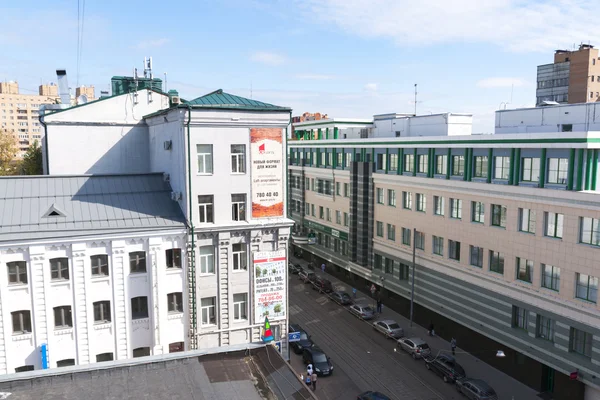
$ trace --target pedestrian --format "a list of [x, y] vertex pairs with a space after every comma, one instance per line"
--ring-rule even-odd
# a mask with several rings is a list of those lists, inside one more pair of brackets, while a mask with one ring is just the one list
[[314, 392], [316, 390], [317, 376], [317, 375], [314, 371], [313, 374], [311, 376], [312, 388]]
[[311, 375], [308, 375], [308, 373], [305, 379], [305, 382], [308, 387], [312, 386], [311, 385]]
[[450, 344], [451, 346], [452, 354], [455, 355], [456, 343], [456, 339], [453, 337]]
[[321, 266], [322, 273], [325, 273], [325, 269], [326, 265], [324, 262]]
[[313, 373], [313, 368], [312, 364], [308, 364], [307, 369], [307, 375], [310, 377]]
[[434, 324], [432, 323], [430, 323], [428, 331], [429, 336], [434, 336]]
[[377, 313], [381, 314], [382, 312], [382, 303], [381, 299], [378, 299], [377, 302]]
[[356, 300], [357, 294], [357, 289], [353, 287], [352, 290], [354, 300], [355, 298]]

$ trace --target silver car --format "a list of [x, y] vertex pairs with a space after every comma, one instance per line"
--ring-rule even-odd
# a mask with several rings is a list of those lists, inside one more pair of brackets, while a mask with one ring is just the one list
[[384, 334], [386, 337], [398, 339], [404, 336], [404, 331], [396, 321], [389, 319], [387, 320], [383, 320], [377, 321], [372, 324], [374, 329]]
[[407, 352], [411, 355], [413, 359], [418, 359], [427, 356], [431, 355], [431, 350], [427, 343], [423, 340], [419, 338], [413, 337], [415, 338], [401, 338], [397, 340], [397, 347], [399, 347], [403, 350]]
[[369, 306], [364, 304], [354, 304], [349, 306], [349, 311], [358, 317], [367, 320], [371, 319], [374, 317], [374, 313], [373, 309]]

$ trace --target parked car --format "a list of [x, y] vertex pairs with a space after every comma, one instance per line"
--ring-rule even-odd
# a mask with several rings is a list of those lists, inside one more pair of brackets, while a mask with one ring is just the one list
[[367, 320], [371, 319], [374, 317], [374, 313], [373, 309], [369, 306], [364, 304], [352, 304], [349, 308], [350, 312], [357, 316], [358, 317]]
[[348, 305], [353, 303], [353, 301], [351, 297], [348, 293], [340, 291], [336, 291], [336, 292], [331, 293], [331, 298], [337, 303], [341, 305]]
[[302, 267], [300, 264], [296, 264], [288, 263], [288, 267], [289, 273], [293, 274], [297, 274], [304, 269]]
[[357, 400], [391, 400], [389, 397], [379, 392], [373, 391], [367, 391], [357, 396]]
[[431, 352], [429, 345], [423, 340], [419, 338], [408, 338], [404, 337], [397, 340], [397, 347], [399, 347], [403, 350], [407, 352], [411, 355], [413, 359], [416, 359], [424, 357], [429, 356]]
[[313, 288], [317, 290], [321, 293], [322, 292], [329, 293], [333, 291], [333, 287], [332, 282], [320, 276], [315, 276], [315, 277], [312, 283], [313, 283]]
[[310, 283], [315, 279], [316, 275], [314, 272], [304, 270], [298, 273], [298, 275], [299, 279], [304, 281], [304, 283]]
[[479, 379], [472, 379], [465, 378], [456, 381], [456, 387], [459, 393], [464, 394], [468, 399], [477, 400], [497, 400], [498, 397], [493, 388], [484, 381]]
[[387, 320], [382, 320], [373, 322], [373, 328], [378, 331], [387, 336], [385, 337], [398, 339], [404, 336], [404, 331], [396, 321], [389, 319]]
[[428, 370], [432, 370], [443, 378], [444, 382], [451, 383], [455, 382], [455, 381], [466, 377], [466, 374], [464, 370], [456, 361], [454, 357], [448, 354], [441, 354], [436, 357], [425, 357], [426, 367]]
[[326, 376], [332, 374], [333, 370], [333, 365], [329, 357], [319, 348], [315, 346], [303, 349], [303, 360], [304, 364], [312, 364], [315, 372], [319, 376]]
[[295, 354], [302, 354], [303, 350], [306, 348], [312, 347], [314, 344], [311, 340], [311, 336], [306, 333], [299, 325], [295, 324], [291, 324], [289, 327], [289, 332], [300, 332], [300, 341], [290, 342], [290, 345]]

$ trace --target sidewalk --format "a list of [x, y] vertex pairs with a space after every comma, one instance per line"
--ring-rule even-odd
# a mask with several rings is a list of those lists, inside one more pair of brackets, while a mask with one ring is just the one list
[[[487, 364], [470, 354], [465, 352], [457, 345], [455, 358], [465, 369], [469, 377], [482, 379], [492, 386], [498, 395], [499, 400], [520, 400], [539, 399], [535, 390]], [[414, 322], [412, 329], [408, 319], [389, 308], [384, 303], [381, 315], [376, 317], [392, 319], [398, 322], [405, 332], [405, 336], [422, 338], [430, 345], [433, 356], [437, 355], [439, 350], [445, 350], [444, 354], [450, 354], [451, 347], [449, 342], [437, 336], [428, 336], [427, 328], [418, 325]], [[322, 272], [319, 265], [315, 265], [314, 272], [330, 280], [336, 290], [345, 291], [352, 297], [352, 287], [348, 284], [327, 273]], [[357, 287], [357, 302], [361, 302], [375, 306], [375, 300], [362, 288]], [[307, 268], [307, 261], [290, 256], [290, 261], [295, 264], [300, 264], [303, 268]], [[424, 366], [420, 366], [424, 373], [434, 373], [426, 370]]]

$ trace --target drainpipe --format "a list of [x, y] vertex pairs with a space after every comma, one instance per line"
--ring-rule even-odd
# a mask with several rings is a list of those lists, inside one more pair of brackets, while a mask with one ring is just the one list
[[45, 166], [46, 172], [49, 176], [49, 161], [48, 142], [47, 125], [44, 121], [45, 108], [46, 108], [44, 104], [42, 104], [39, 109], [39, 116], [38, 118], [40, 122], [44, 129], [44, 144], [43, 149], [44, 147], [46, 165]]
[[191, 252], [189, 252], [190, 261], [189, 265], [190, 269], [192, 291], [190, 292], [192, 306], [190, 311], [191, 315], [192, 332], [193, 334], [190, 341], [191, 350], [197, 350], [197, 321], [196, 286], [195, 263], [195, 236], [193, 218], [193, 206], [191, 168], [191, 152], [190, 131], [190, 127], [192, 112], [192, 108], [190, 104], [187, 104], [188, 114], [188, 120], [186, 124], [187, 136], [188, 187], [188, 192], [189, 214], [188, 221], [191, 237]]

